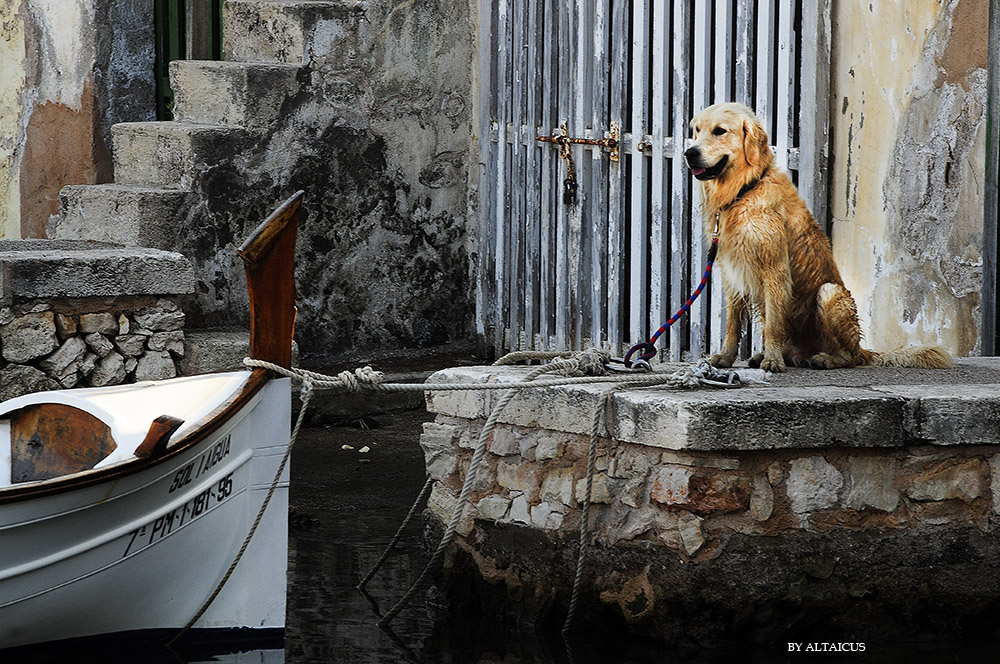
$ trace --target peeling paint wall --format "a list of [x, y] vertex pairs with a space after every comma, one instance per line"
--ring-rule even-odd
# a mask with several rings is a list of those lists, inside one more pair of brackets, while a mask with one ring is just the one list
[[835, 255], [847, 286], [856, 298], [868, 346], [883, 351], [907, 344], [939, 343], [958, 356], [978, 353], [982, 274], [988, 0], [915, 0], [906, 3], [847, 0], [834, 3], [831, 97], [832, 152], [830, 197]]
[[19, 0], [0, 0], [0, 238], [20, 237], [20, 149], [22, 132], [21, 121], [22, 116], [21, 95], [25, 88], [26, 73], [24, 69], [25, 45]]
[[0, 208], [3, 237], [44, 237], [47, 219], [58, 210], [58, 194], [63, 185], [107, 181], [111, 179], [110, 126], [119, 121], [152, 119], [155, 112], [153, 65], [153, 35], [152, 0], [123, 3], [110, 0], [0, 0], [0, 170]]
[[[184, 306], [201, 325], [223, 327], [248, 318], [243, 274], [233, 247], [282, 199], [299, 188], [306, 191], [296, 257], [299, 311], [296, 337], [303, 354], [358, 353], [402, 347], [427, 347], [468, 338], [473, 313], [469, 261], [468, 170], [470, 161], [472, 70], [475, 59], [473, 16], [467, 0], [394, 2], [371, 0], [327, 26], [317, 26], [295, 92], [285, 100], [274, 126], [226, 163], [211, 168], [195, 186], [201, 203], [189, 212], [175, 248], [193, 261], [198, 272], [197, 297]], [[258, 29], [269, 24], [272, 9], [248, 4], [231, 23]], [[243, 51], [235, 42], [254, 37], [227, 24], [227, 52]]]

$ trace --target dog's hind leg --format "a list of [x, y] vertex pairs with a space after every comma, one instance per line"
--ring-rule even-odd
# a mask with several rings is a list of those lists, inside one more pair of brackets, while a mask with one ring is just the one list
[[859, 346], [861, 337], [856, 305], [849, 291], [842, 285], [828, 282], [822, 285], [817, 294], [817, 308], [819, 327], [822, 338], [820, 346], [826, 350], [809, 357], [809, 366], [822, 369], [848, 367], [866, 363], [866, 351]]

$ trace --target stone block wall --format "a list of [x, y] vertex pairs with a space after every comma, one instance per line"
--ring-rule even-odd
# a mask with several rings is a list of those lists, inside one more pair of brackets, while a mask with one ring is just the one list
[[[799, 530], [815, 531], [908, 528], [949, 523], [986, 526], [988, 518], [1000, 512], [1000, 455], [993, 446], [974, 446], [943, 450], [930, 446], [882, 450], [829, 450], [735, 451], [727, 454], [673, 451], [600, 439], [592, 492], [592, 527], [597, 541], [610, 546], [641, 541], [655, 541], [683, 562], [711, 559], [733, 534], [772, 536]], [[499, 426], [490, 441], [461, 533], [470, 534], [476, 519], [535, 527], [563, 537], [574, 537], [579, 529], [580, 507], [584, 498], [589, 436], [541, 429]], [[425, 424], [421, 439], [429, 474], [436, 480], [429, 506], [433, 513], [446, 523], [463, 484], [482, 422], [439, 416], [435, 422]]]
[[[564, 617], [575, 575], [591, 422], [599, 411], [602, 437], [598, 442], [578, 629], [631, 632], [669, 642], [717, 646], [729, 640], [783, 641], [810, 631], [826, 640], [953, 638], [966, 626], [987, 619], [1000, 597], [1000, 419], [1000, 362], [995, 358], [961, 359], [952, 371], [879, 370], [795, 371], [771, 378], [771, 385], [724, 390], [620, 389], [605, 403], [605, 387], [571, 386], [520, 391], [500, 414], [456, 538], [459, 551], [451, 571], [438, 579], [451, 599], [545, 628], [559, 627]], [[434, 483], [426, 515], [432, 534], [439, 535], [450, 520], [482, 428], [500, 393], [477, 391], [428, 392], [428, 408], [438, 416], [420, 435], [427, 471]], [[526, 375], [523, 369], [466, 367], [438, 372], [428, 382], [511, 383]]]
[[80, 386], [102, 386], [175, 377], [178, 373], [177, 364], [184, 355], [184, 314], [175, 297], [133, 296], [103, 298], [61, 298], [30, 300], [0, 309], [0, 401], [31, 392]]

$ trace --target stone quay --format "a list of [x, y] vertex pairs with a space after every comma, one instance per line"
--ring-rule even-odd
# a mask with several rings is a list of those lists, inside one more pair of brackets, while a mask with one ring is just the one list
[[[605, 406], [606, 385], [551, 387], [520, 391], [501, 414], [459, 530], [456, 555], [438, 581], [457, 602], [472, 602], [504, 619], [557, 629], [565, 618], [576, 565], [590, 432], [596, 408], [602, 410], [589, 524], [590, 538], [577, 629], [599, 632], [616, 630], [677, 644], [712, 645], [734, 640], [761, 643], [811, 635], [821, 639], [934, 640], [977, 629], [1000, 601], [1000, 448], [1000, 358], [961, 358], [951, 370], [863, 368], [832, 371], [797, 369], [771, 376], [768, 384], [730, 389], [618, 388]], [[429, 545], [449, 520], [484, 421], [502, 392], [438, 392], [428, 392], [427, 406], [437, 418], [424, 426], [421, 442], [433, 488], [428, 504]], [[439, 371], [428, 382], [516, 383], [530, 370], [526, 367], [466, 367]]]

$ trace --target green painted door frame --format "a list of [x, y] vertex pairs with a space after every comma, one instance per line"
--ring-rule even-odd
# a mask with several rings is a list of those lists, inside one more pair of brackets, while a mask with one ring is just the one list
[[157, 89], [157, 117], [162, 120], [172, 119], [173, 96], [169, 79], [169, 62], [180, 59], [222, 60], [222, 9], [224, 0], [154, 0], [155, 42], [156, 51], [155, 70]]

